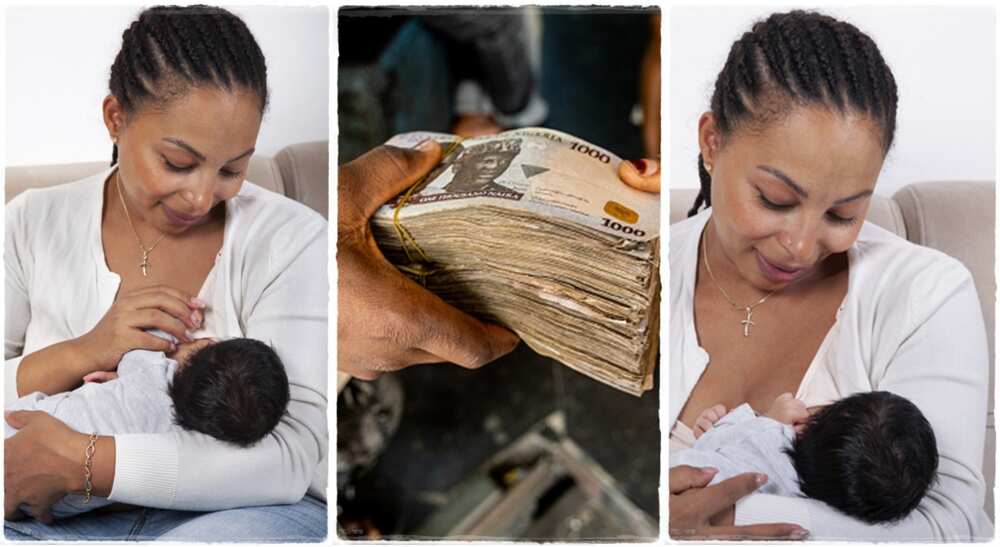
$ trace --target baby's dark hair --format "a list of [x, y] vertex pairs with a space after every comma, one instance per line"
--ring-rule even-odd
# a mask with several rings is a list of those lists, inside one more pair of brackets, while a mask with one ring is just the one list
[[245, 447], [252, 446], [273, 430], [286, 410], [290, 397], [287, 377], [281, 360], [270, 346], [254, 339], [238, 338], [219, 342], [204, 348], [192, 355], [187, 365], [179, 369], [169, 386], [169, 394], [173, 402], [175, 421], [181, 428], [202, 432], [217, 439]]
[[[265, 60], [261, 49], [245, 24], [239, 17], [224, 9], [202, 5], [186, 6], [157, 6], [144, 10], [122, 35], [122, 45], [111, 68], [109, 87], [126, 112], [131, 112], [148, 103], [163, 104], [185, 92], [191, 87], [209, 85], [231, 91], [238, 87], [254, 92], [259, 97], [261, 113], [266, 109], [268, 98]], [[112, 165], [117, 162], [117, 146], [113, 146]]]
[[[884, 154], [891, 148], [896, 125], [897, 89], [894, 77], [873, 40], [853, 25], [818, 13], [797, 10], [772, 15], [756, 24], [732, 45], [726, 62], [716, 81], [711, 101], [711, 111], [721, 132], [725, 135], [737, 129], [758, 129], [780, 119], [797, 106], [823, 106], [844, 114], [850, 112], [867, 116], [879, 129]], [[695, 215], [702, 205], [711, 206], [711, 179], [700, 153], [697, 159], [701, 190], [687, 216]]]
[[798, 473], [800, 488], [804, 495], [822, 501], [847, 514], [870, 523], [893, 522], [906, 516], [917, 506], [935, 479], [938, 457], [935, 436], [930, 425], [917, 407], [905, 398], [883, 391], [857, 393], [833, 403], [811, 417], [805, 429], [786, 451]]

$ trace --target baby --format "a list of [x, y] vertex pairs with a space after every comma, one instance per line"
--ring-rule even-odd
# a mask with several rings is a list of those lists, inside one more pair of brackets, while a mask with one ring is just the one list
[[[7, 406], [6, 410], [41, 410], [59, 419], [77, 431], [102, 435], [137, 433], [165, 433], [180, 429], [200, 432], [241, 447], [249, 447], [261, 440], [277, 425], [289, 402], [289, 387], [284, 367], [274, 350], [260, 341], [244, 338], [236, 338], [218, 342], [202, 339], [179, 345], [177, 351], [168, 356], [161, 352], [134, 350], [125, 354], [117, 366], [118, 378], [104, 383], [87, 383], [72, 391], [51, 395], [36, 392], [20, 398]], [[106, 498], [92, 497], [90, 503], [82, 504], [83, 495], [69, 495], [52, 508], [53, 518], [64, 518], [111, 504]], [[7, 426], [6, 438], [17, 432]]]
[[938, 459], [935, 437], [930, 425], [916, 406], [904, 398], [884, 391], [859, 393], [837, 401], [810, 414], [804, 403], [788, 393], [780, 395], [766, 413], [758, 417], [747, 403], [727, 413], [721, 404], [705, 410], [695, 423], [694, 432], [697, 440], [692, 448], [680, 451], [671, 458], [671, 466], [682, 465], [718, 468], [713, 483], [747, 472], [764, 472], [770, 480], [759, 492], [790, 496], [806, 496], [822, 501], [844, 513], [869, 523], [885, 523], [902, 519], [916, 507], [934, 480]]

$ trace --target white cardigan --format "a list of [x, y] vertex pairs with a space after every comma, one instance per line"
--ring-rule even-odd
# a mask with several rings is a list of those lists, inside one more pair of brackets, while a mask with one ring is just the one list
[[[795, 522], [811, 532], [811, 539], [855, 539], [891, 541], [991, 538], [993, 529], [983, 509], [985, 483], [982, 470], [987, 402], [989, 360], [985, 328], [972, 276], [960, 262], [936, 250], [913, 244], [866, 221], [855, 244], [848, 250], [849, 278], [847, 294], [836, 316], [836, 321], [805, 376], [799, 394], [809, 406], [863, 391], [886, 390], [905, 397], [919, 407], [935, 431], [939, 454], [938, 479], [914, 512], [894, 525], [867, 525], [812, 499], [753, 494], [736, 505], [736, 524]], [[686, 401], [709, 362], [709, 355], [698, 344], [692, 312], [700, 236], [711, 214], [710, 209], [670, 227], [670, 323], [669, 422], [672, 430]]]
[[[285, 417], [268, 437], [250, 449], [238, 448], [197, 432], [116, 435], [116, 465], [111, 500], [144, 506], [205, 511], [244, 506], [295, 503], [308, 491], [325, 499], [328, 436], [326, 416], [327, 357], [327, 223], [320, 215], [292, 200], [245, 181], [238, 195], [227, 201], [223, 246], [200, 296], [208, 301], [219, 337], [245, 336], [272, 344], [286, 367], [291, 397]], [[101, 222], [104, 182], [114, 168], [76, 182], [26, 191], [7, 203], [5, 251], [5, 401], [16, 399], [16, 372], [21, 356], [87, 333], [113, 304], [121, 278], [107, 268], [101, 238]]]

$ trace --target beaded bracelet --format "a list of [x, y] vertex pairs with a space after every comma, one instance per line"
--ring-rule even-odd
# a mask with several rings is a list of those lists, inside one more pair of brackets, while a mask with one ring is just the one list
[[85, 498], [83, 502], [85, 504], [89, 503], [91, 499], [93, 487], [92, 478], [92, 473], [93, 457], [96, 451], [96, 443], [98, 436], [96, 433], [92, 433], [89, 438], [89, 443], [85, 451], [84, 473], [85, 485], [85, 490], [84, 494]]

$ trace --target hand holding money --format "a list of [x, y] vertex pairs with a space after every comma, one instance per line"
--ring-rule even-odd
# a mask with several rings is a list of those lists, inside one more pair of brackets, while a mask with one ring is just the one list
[[390, 262], [449, 303], [476, 316], [510, 327], [534, 350], [605, 383], [637, 396], [651, 388], [657, 353], [659, 277], [659, 203], [655, 161], [624, 163], [610, 152], [565, 133], [541, 128], [524, 128], [492, 136], [464, 139], [454, 135], [420, 132], [397, 135], [388, 143], [409, 148], [431, 137], [444, 147], [444, 158], [430, 173], [373, 213], [371, 226], [376, 240]]
[[471, 368], [481, 366], [511, 351], [518, 343], [517, 337], [504, 328], [480, 321], [458, 310], [404, 276], [383, 257], [372, 236], [368, 220], [380, 206], [425, 176], [441, 159], [441, 149], [432, 140], [411, 150], [385, 146], [377, 148], [339, 168], [338, 201], [338, 371], [362, 379], [371, 380], [383, 372], [394, 371], [419, 363], [450, 362]]

